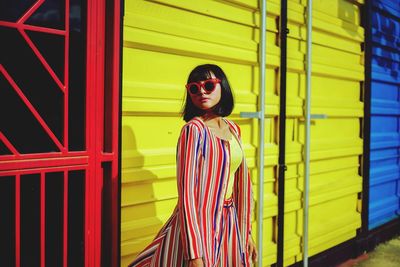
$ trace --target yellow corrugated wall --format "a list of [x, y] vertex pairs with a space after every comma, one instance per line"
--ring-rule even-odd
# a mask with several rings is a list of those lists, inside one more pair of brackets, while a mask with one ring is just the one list
[[[126, 0], [123, 35], [123, 88], [122, 149], [121, 266], [126, 266], [153, 238], [172, 212], [177, 200], [175, 168], [175, 153], [177, 139], [181, 128], [184, 123], [179, 114], [182, 108], [185, 91], [184, 85], [190, 70], [198, 64], [213, 63], [220, 65], [225, 71], [233, 88], [236, 101], [235, 112], [229, 117], [241, 125], [245, 151], [253, 179], [255, 194], [257, 190], [257, 167], [256, 162], [258, 142], [258, 122], [254, 119], [245, 119], [238, 117], [241, 111], [252, 112], [256, 111], [259, 91], [258, 48], [259, 34], [259, 9], [257, 0], [193, 1], [165, 0]], [[264, 206], [264, 265], [270, 265], [276, 261], [276, 236], [277, 194], [276, 189], [278, 153], [278, 139], [279, 87], [278, 80], [280, 51], [278, 45], [278, 17], [280, 10], [280, 0], [268, 1], [267, 36], [267, 80], [265, 145], [266, 149], [265, 163]], [[253, 226], [256, 230], [255, 216]]]
[[[360, 25], [360, 11], [363, 1], [337, 0], [313, 0], [312, 84], [311, 113], [328, 115], [326, 119], [316, 119], [311, 122], [310, 204], [309, 219], [309, 255], [311, 256], [337, 245], [356, 236], [357, 229], [361, 227], [361, 218], [360, 193], [362, 189], [362, 178], [359, 171], [363, 146], [361, 133], [362, 129], [361, 120], [363, 116], [362, 85], [364, 78], [363, 54], [361, 49], [365, 31]], [[288, 167], [286, 175], [285, 220], [285, 266], [302, 260], [302, 208], [303, 174], [304, 163], [302, 156], [302, 150], [304, 143], [304, 113], [303, 104], [305, 93], [305, 76], [306, 28], [305, 24], [306, 0], [288, 0], [288, 27], [290, 31], [288, 39], [287, 106], [286, 162]]]

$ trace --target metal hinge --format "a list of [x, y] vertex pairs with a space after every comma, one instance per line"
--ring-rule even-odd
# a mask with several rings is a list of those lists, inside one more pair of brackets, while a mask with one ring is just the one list
[[261, 113], [262, 112], [240, 112], [240, 117], [245, 118], [256, 118], [260, 119], [262, 118]]

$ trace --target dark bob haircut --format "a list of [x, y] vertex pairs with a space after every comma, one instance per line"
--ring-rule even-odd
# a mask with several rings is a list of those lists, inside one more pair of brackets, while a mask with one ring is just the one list
[[[205, 65], [200, 65], [194, 68], [189, 75], [187, 83], [196, 82], [209, 79], [211, 78], [211, 73], [215, 74], [215, 77], [221, 80], [220, 84], [221, 86], [221, 98], [218, 104], [212, 108], [212, 112], [216, 115], [224, 117], [230, 115], [234, 107], [234, 103], [233, 96], [229, 83], [225, 74], [222, 69], [218, 66], [213, 64], [203, 64]], [[186, 99], [182, 113], [183, 117], [186, 122], [190, 121], [194, 117], [203, 115], [205, 111], [196, 107], [191, 100], [190, 94], [186, 93]]]

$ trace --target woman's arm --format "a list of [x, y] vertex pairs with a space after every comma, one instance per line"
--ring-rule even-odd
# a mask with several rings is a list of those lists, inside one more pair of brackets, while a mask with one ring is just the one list
[[198, 203], [197, 172], [198, 174], [197, 166], [200, 147], [200, 130], [196, 125], [188, 124], [183, 127], [178, 141], [177, 152], [177, 171], [178, 193], [179, 219], [180, 220], [181, 238], [183, 244], [184, 258], [190, 260], [200, 258], [202, 257], [202, 242], [199, 225], [198, 214]]

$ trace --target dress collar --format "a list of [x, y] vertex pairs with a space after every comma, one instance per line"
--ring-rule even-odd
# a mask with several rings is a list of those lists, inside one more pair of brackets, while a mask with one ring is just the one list
[[[234, 127], [234, 123], [227, 119], [223, 117], [222, 116], [222, 120], [226, 123], [227, 123], [234, 138], [235, 138], [239, 141], [240, 140], [239, 137], [238, 132], [235, 126]], [[197, 116], [193, 118], [198, 121], [202, 124], [204, 128], [206, 128], [210, 131], [211, 131], [207, 125], [205, 123], [200, 117]]]

